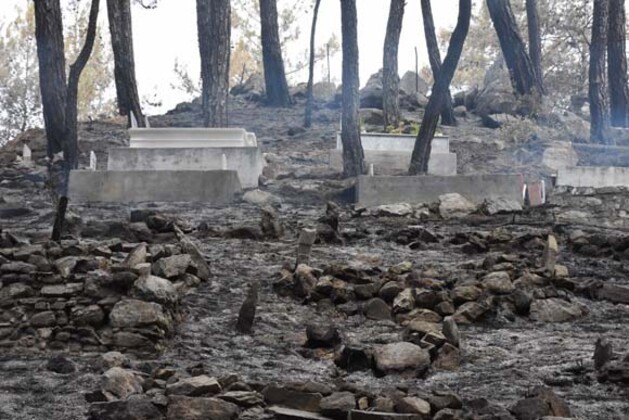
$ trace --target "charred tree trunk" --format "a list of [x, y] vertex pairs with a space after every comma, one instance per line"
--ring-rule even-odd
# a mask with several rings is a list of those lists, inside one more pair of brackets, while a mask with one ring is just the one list
[[63, 150], [65, 129], [65, 108], [67, 91], [66, 86], [64, 44], [61, 10], [59, 0], [34, 0], [35, 10], [36, 36], [39, 70], [39, 77], [43, 110], [47, 139], [47, 153], [49, 158]]
[[133, 113], [140, 127], [144, 127], [144, 118], [141, 109], [135, 72], [131, 13], [130, 0], [107, 0], [108, 17], [112, 48], [114, 57], [114, 73], [117, 97], [118, 111], [120, 115], [124, 115], [128, 117], [130, 113]]
[[617, 127], [629, 127], [629, 91], [627, 63], [625, 29], [626, 19], [625, 3], [624, 0], [609, 0], [609, 22], [607, 46], [608, 60], [608, 73], [610, 97], [611, 117], [611, 125]]
[[398, 52], [398, 49], [404, 14], [405, 0], [391, 0], [383, 53], [383, 102], [384, 124], [385, 129], [390, 126], [398, 128], [400, 119], [399, 96]]
[[283, 62], [279, 37], [277, 0], [260, 0], [261, 35], [266, 94], [267, 104], [271, 106], [284, 107], [288, 107], [291, 103], [289, 91]]
[[541, 56], [542, 52], [541, 41], [541, 36], [539, 22], [539, 16], [537, 4], [537, 0], [526, 0], [526, 6], [527, 20], [529, 44], [529, 54], [531, 62], [540, 86], [543, 90], [543, 73], [541, 63]]
[[314, 77], [315, 53], [315, 38], [318, 15], [321, 0], [315, 0], [311, 30], [310, 39], [309, 71], [309, 75], [307, 87], [307, 97], [305, 110], [304, 127], [308, 128], [311, 127], [312, 121], [312, 116], [314, 97], [313, 91]]
[[229, 91], [229, 67], [231, 50], [230, 46], [231, 26], [231, 9], [229, 0], [197, 0], [197, 23], [199, 47], [201, 62], [202, 90], [202, 102], [204, 122], [205, 127], [227, 127], [227, 106]]
[[343, 172], [345, 177], [352, 177], [361, 175], [364, 171], [364, 154], [360, 137], [359, 112], [359, 55], [357, 37], [357, 17], [356, 0], [341, 0], [342, 38], [342, 114], [342, 125], [341, 136], [343, 147]]
[[609, 8], [608, 0], [594, 0], [592, 31], [590, 47], [589, 82], [589, 96], [590, 106], [591, 128], [590, 133], [592, 142], [606, 144], [605, 132], [609, 125], [609, 114], [607, 106], [605, 74], [605, 65]]
[[502, 52], [509, 70], [514, 90], [520, 95], [529, 95], [538, 96], [542, 94], [543, 90], [538, 77], [519, 32], [517, 25], [509, 0], [487, 0], [487, 6], [495, 29], [498, 36]]
[[60, 197], [53, 227], [52, 240], [57, 241], [61, 239], [68, 202], [67, 198], [69, 177], [70, 171], [78, 167], [78, 144], [77, 121], [77, 106], [78, 88], [81, 74], [87, 63], [91, 55], [95, 41], [100, 0], [92, 0], [85, 40], [82, 48], [76, 60], [70, 67], [67, 88], [67, 94], [65, 108], [65, 138], [63, 150], [64, 152], [64, 169], [59, 193]]
[[412, 175], [423, 173], [427, 173], [432, 141], [438, 124], [439, 114], [448, 93], [450, 83], [453, 77], [458, 64], [470, 24], [472, 7], [471, 0], [459, 0], [459, 12], [457, 24], [451, 38], [446, 56], [434, 83], [431, 96], [429, 100], [415, 144], [411, 159], [409, 173]]
[[[431, 69], [435, 80], [441, 68], [441, 59], [436, 34], [430, 0], [421, 0], [422, 15], [423, 19], [425, 36]], [[443, 125], [452, 126], [456, 126], [456, 120], [454, 115], [452, 98], [449, 89], [441, 113], [441, 122]]]

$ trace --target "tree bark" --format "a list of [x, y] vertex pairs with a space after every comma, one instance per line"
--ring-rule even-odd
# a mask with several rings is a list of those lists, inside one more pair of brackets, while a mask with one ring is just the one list
[[342, 40], [342, 101], [343, 105], [342, 112], [342, 123], [341, 136], [343, 147], [343, 173], [345, 177], [352, 177], [361, 175], [364, 171], [364, 154], [360, 137], [359, 112], [359, 55], [357, 37], [357, 19], [356, 0], [341, 0]]
[[[434, 23], [430, 0], [421, 0], [421, 3], [424, 31], [431, 68], [435, 81], [441, 67], [441, 59]], [[441, 124], [449, 126], [456, 126], [456, 119], [454, 115], [453, 104], [450, 92], [449, 90], [441, 112]]]
[[625, 0], [609, 0], [609, 22], [607, 46], [608, 58], [608, 73], [610, 97], [611, 117], [611, 125], [617, 127], [629, 127], [629, 91], [626, 48], [625, 28], [626, 22]]
[[144, 127], [144, 119], [141, 108], [136, 79], [135, 68], [130, 0], [107, 0], [108, 17], [112, 48], [114, 57], [114, 75], [116, 88], [118, 111], [120, 115], [124, 115], [129, 118], [129, 114], [133, 113], [137, 122], [140, 127]]
[[539, 23], [539, 16], [537, 4], [537, 0], [526, 0], [526, 6], [527, 20], [529, 44], [529, 54], [533, 68], [538, 79], [538, 82], [542, 89], [544, 89], [543, 78], [543, 74], [541, 62], [542, 47], [541, 44], [541, 35]]
[[229, 69], [231, 49], [230, 43], [231, 29], [231, 9], [229, 0], [197, 0], [197, 23], [199, 47], [201, 62], [202, 90], [202, 102], [204, 126], [209, 127], [226, 127], [228, 122], [227, 110], [229, 90]]
[[35, 10], [36, 38], [39, 67], [39, 75], [43, 112], [47, 138], [47, 153], [49, 158], [63, 150], [65, 127], [65, 110], [67, 90], [66, 85], [64, 46], [63, 29], [61, 11], [59, 0], [34, 0]]
[[451, 38], [446, 56], [434, 83], [431, 94], [413, 150], [409, 172], [412, 175], [427, 173], [431, 149], [431, 143], [437, 128], [440, 112], [446, 99], [451, 81], [456, 70], [470, 25], [472, 4], [470, 0], [459, 0], [459, 12], [457, 24]]
[[542, 94], [543, 90], [536, 72], [526, 50], [525, 45], [519, 32], [517, 25], [509, 0], [487, 0], [487, 6], [495, 29], [498, 36], [502, 52], [509, 70], [514, 90], [520, 95], [527, 95], [538, 96]]
[[268, 105], [279, 107], [288, 107], [291, 103], [289, 91], [283, 62], [279, 37], [277, 0], [260, 0], [261, 37], [265, 78], [266, 98]]
[[85, 40], [82, 48], [76, 60], [70, 67], [67, 88], [67, 94], [65, 108], [65, 139], [63, 147], [64, 155], [64, 168], [59, 192], [60, 198], [57, 208], [51, 239], [54, 241], [60, 241], [62, 235], [68, 202], [68, 184], [70, 171], [78, 167], [78, 143], [77, 120], [77, 106], [78, 88], [81, 74], [87, 63], [91, 55], [95, 41], [100, 0], [92, 0]]
[[606, 144], [605, 132], [609, 125], [609, 114], [607, 106], [605, 72], [605, 65], [609, 8], [608, 0], [594, 0], [593, 18], [592, 27], [592, 34], [590, 46], [589, 81], [589, 92], [591, 127], [590, 134], [592, 142]]
[[391, 0], [383, 53], [383, 102], [384, 124], [385, 129], [390, 126], [398, 128], [400, 120], [399, 95], [398, 54], [399, 43], [404, 14], [405, 0]]
[[312, 121], [312, 111], [314, 99], [313, 89], [314, 79], [315, 51], [315, 38], [318, 15], [321, 0], [315, 0], [311, 30], [310, 39], [309, 71], [309, 74], [307, 88], [307, 97], [305, 110], [304, 127], [308, 128], [311, 127]]

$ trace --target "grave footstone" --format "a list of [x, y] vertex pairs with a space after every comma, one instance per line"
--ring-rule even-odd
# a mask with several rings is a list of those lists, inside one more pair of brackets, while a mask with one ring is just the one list
[[90, 156], [89, 169], [93, 171], [95, 171], [97, 168], [97, 162], [96, 153], [95, 155], [94, 151], [90, 151]]

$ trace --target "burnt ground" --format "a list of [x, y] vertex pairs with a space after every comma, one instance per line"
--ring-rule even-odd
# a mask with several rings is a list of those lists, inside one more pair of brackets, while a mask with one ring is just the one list
[[[334, 146], [338, 114], [333, 110], [319, 110], [313, 130], [298, 132], [302, 109], [270, 110], [245, 103], [234, 105], [230, 124], [256, 132], [265, 152], [273, 153], [278, 177], [263, 189], [283, 199], [279, 213], [286, 232], [280, 240], [227, 239], [215, 232], [258, 223], [261, 214], [255, 205], [240, 202], [222, 209], [191, 203], [142, 205], [176, 216], [194, 226], [205, 225], [193, 233], [212, 268], [212, 280], [187, 294], [182, 303], [185, 315], [163, 354], [145, 363], [187, 367], [202, 363], [212, 375], [236, 373], [249, 381], [346, 381], [375, 391], [398, 387], [421, 391], [448, 387], [465, 398], [484, 397], [508, 407], [536, 385], [545, 384], [566, 399], [577, 419], [629, 419], [629, 389], [612, 384], [601, 384], [595, 379], [591, 359], [597, 337], [606, 336], [618, 351], [626, 354], [629, 342], [629, 306], [578, 298], [590, 311], [586, 317], [566, 323], [537, 323], [521, 317], [510, 320], [497, 314], [486, 321], [469, 326], [461, 326], [463, 363], [456, 372], [432, 370], [425, 379], [405, 379], [395, 376], [376, 378], [369, 371], [344, 375], [333, 365], [331, 352], [312, 356], [303, 350], [306, 322], [316, 320], [337, 325], [347, 343], [378, 344], [401, 340], [402, 328], [392, 321], [369, 321], [358, 315], [348, 317], [333, 308], [279, 296], [271, 289], [283, 265], [294, 263], [298, 229], [315, 226], [324, 213], [326, 201], [335, 197], [348, 183], [326, 168], [326, 150]], [[430, 270], [442, 277], [470, 276], [489, 254], [467, 255], [448, 241], [457, 233], [502, 230], [516, 236], [534, 233], [553, 232], [553, 220], [545, 210], [520, 216], [472, 217], [454, 221], [426, 221], [409, 217], [357, 217], [347, 206], [341, 218], [341, 230], [347, 239], [345, 244], [315, 244], [311, 259], [312, 267], [324, 267], [333, 263], [359, 263], [386, 267], [409, 260], [417, 270]], [[84, 419], [88, 405], [82, 394], [95, 388], [99, 377], [93, 367], [96, 354], [70, 354], [79, 367], [76, 373], [64, 375], [50, 372], [44, 367], [52, 352], [0, 348], [0, 419]], [[495, 137], [493, 131], [474, 127], [474, 122], [450, 131], [463, 173], [479, 170], [486, 172], [520, 171], [525, 164], [535, 173], [539, 167], [521, 160], [522, 146], [482, 140]], [[39, 184], [0, 182], [2, 196], [33, 210], [29, 215], [1, 221], [3, 229], [36, 240], [48, 236], [53, 212], [45, 190]], [[561, 262], [569, 267], [572, 278], [610, 280], [628, 286], [629, 263], [621, 260], [583, 257], [562, 246]], [[235, 333], [234, 323], [248, 284], [256, 279], [262, 286], [254, 335], [244, 336]], [[83, 150], [95, 149], [102, 158], [111, 144], [125, 144], [124, 131], [119, 122], [95, 123], [86, 134]], [[418, 251], [385, 239], [389, 233], [418, 224], [442, 235], [440, 243]], [[71, 206], [86, 224], [92, 220], [128, 220], [130, 206]], [[155, 125], [195, 125], [195, 114], [180, 114], [156, 118]], [[518, 249], [522, 258], [534, 261], [541, 257], [541, 249]], [[299, 133], [289, 135], [290, 128]]]

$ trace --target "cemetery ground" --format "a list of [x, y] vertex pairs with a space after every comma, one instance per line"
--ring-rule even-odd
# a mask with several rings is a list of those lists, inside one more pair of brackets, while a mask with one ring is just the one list
[[[276, 111], [236, 99], [230, 105], [230, 124], [256, 133], [268, 160], [262, 187], [228, 206], [210, 207], [197, 203], [70, 206], [68, 237], [57, 247], [47, 243], [54, 211], [45, 182], [45, 136], [36, 130], [2, 150], [0, 286], [0, 419], [72, 419], [99, 418], [211, 418], [273, 418], [273, 405], [318, 412], [328, 418], [341, 418], [352, 408], [374, 408], [422, 418], [532, 419], [550, 416], [589, 419], [626, 419], [629, 414], [629, 323], [629, 236], [621, 229], [612, 229], [619, 209], [608, 202], [629, 197], [625, 190], [593, 192], [574, 202], [574, 194], [565, 192], [546, 206], [511, 214], [482, 214], [457, 207], [396, 205], [361, 211], [344, 202], [350, 184], [327, 166], [328, 151], [334, 147], [339, 115], [337, 109], [318, 109], [312, 129], [301, 129], [302, 107]], [[480, 128], [478, 119], [470, 115], [458, 128], [443, 129], [458, 157], [458, 173], [506, 173], [549, 174], [542, 160], [544, 142], [513, 140], [518, 125], [502, 131]], [[105, 164], [107, 148], [127, 144], [123, 120], [82, 124], [79, 132], [82, 164], [94, 149], [100, 166]], [[141, 300], [153, 292], [159, 299], [146, 310], [160, 313], [142, 325], [126, 324], [122, 303], [128, 298]], [[241, 306], [252, 283], [260, 283], [253, 333], [240, 335], [234, 327]], [[198, 107], [190, 103], [177, 111], [151, 120], [153, 126], [199, 126]], [[145, 278], [128, 263], [137, 256], [157, 277], [169, 278], [176, 287], [139, 288], [137, 279]], [[318, 232], [308, 264], [295, 268], [298, 234], [307, 227]], [[13, 162], [23, 140], [29, 143], [37, 166], [25, 167]], [[592, 358], [598, 338], [609, 342], [613, 350], [598, 367]], [[572, 222], [575, 211], [597, 221], [596, 226]], [[204, 274], [196, 249], [209, 266], [209, 276]]]

